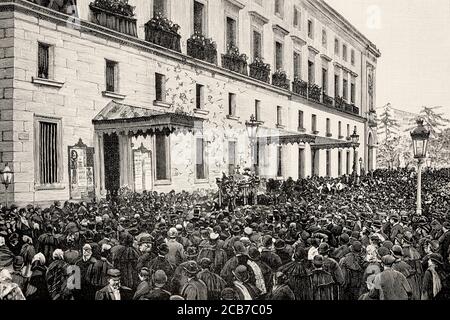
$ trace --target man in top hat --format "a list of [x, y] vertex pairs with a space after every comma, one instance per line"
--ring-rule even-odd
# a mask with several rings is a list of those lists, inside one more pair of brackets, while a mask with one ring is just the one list
[[396, 270], [392, 269], [392, 266], [396, 260], [394, 256], [390, 255], [386, 255], [382, 257], [382, 264], [384, 269], [378, 276], [376, 282], [376, 286], [380, 291], [380, 300], [407, 300], [411, 297], [412, 293], [412, 289], [409, 283], [404, 275]]
[[95, 296], [95, 300], [105, 300], [109, 301], [122, 300], [131, 300], [131, 289], [126, 287], [121, 286], [121, 274], [120, 270], [116, 269], [109, 269], [107, 273], [108, 277], [108, 285], [96, 292]]
[[310, 280], [310, 284], [309, 288], [311, 291], [309, 295], [312, 300], [322, 301], [339, 300], [335, 296], [335, 284], [332, 275], [324, 269], [324, 258], [321, 254], [314, 256], [313, 261], [313, 269], [309, 276]]
[[275, 272], [282, 265], [282, 261], [280, 257], [274, 251], [274, 246], [275, 240], [269, 235], [265, 235], [262, 239], [262, 247], [263, 247], [261, 251], [261, 261], [262, 261], [272, 268], [272, 271]]
[[233, 287], [232, 287], [235, 293], [239, 300], [256, 300], [260, 297], [260, 292], [257, 287], [250, 283], [250, 278], [247, 266], [243, 265], [239, 265], [232, 271], [233, 277], [234, 275]]
[[158, 300], [156, 301], [170, 300], [171, 296], [171, 293], [164, 289], [163, 288], [165, 287], [168, 280], [166, 275], [164, 271], [162, 270], [157, 270], [153, 275], [152, 283], [153, 283], [154, 288], [149, 291], [147, 295], [144, 296], [140, 299], [145, 300]]
[[275, 253], [279, 256], [281, 260], [281, 264], [283, 265], [292, 261], [293, 250], [291, 246], [286, 244], [284, 240], [282, 239], [277, 239], [274, 244]]
[[186, 300], [208, 300], [208, 293], [206, 284], [201, 280], [197, 279], [197, 275], [200, 271], [198, 267], [197, 262], [193, 261], [189, 261], [185, 267], [186, 274], [187, 272], [188, 279], [186, 283], [183, 287], [181, 291], [181, 296]]
[[393, 265], [392, 264], [392, 269], [401, 272], [407, 279], [412, 289], [412, 295], [411, 300], [420, 300], [420, 284], [414, 276], [415, 272], [413, 268], [404, 260], [404, 255], [402, 247], [398, 245], [394, 245], [392, 248], [392, 254], [396, 259]]
[[168, 247], [169, 251], [167, 255], [166, 256], [167, 260], [173, 265], [178, 265], [183, 261], [185, 260], [185, 257], [183, 245], [177, 241], [178, 233], [177, 229], [175, 228], [170, 228], [167, 234], [168, 238], [165, 241]]

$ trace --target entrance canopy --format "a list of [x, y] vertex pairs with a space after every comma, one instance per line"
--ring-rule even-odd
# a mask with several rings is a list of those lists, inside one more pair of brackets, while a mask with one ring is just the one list
[[321, 137], [317, 136], [314, 143], [311, 144], [311, 148], [316, 150], [327, 149], [332, 149], [343, 148], [341, 149], [347, 148], [351, 148], [355, 145], [350, 141], [344, 141], [325, 137]]
[[92, 121], [96, 131], [109, 134], [114, 133], [123, 133], [127, 135], [152, 135], [158, 132], [163, 132], [170, 133], [176, 131], [180, 131], [184, 133], [203, 129], [203, 123], [204, 119], [196, 117], [183, 113], [178, 113], [162, 112], [155, 110], [123, 104], [112, 100]]
[[264, 127], [258, 139], [260, 143], [273, 144], [278, 144], [282, 145], [293, 144], [311, 143], [315, 142], [316, 136], [302, 133], [285, 131], [283, 130], [276, 130], [265, 128]]

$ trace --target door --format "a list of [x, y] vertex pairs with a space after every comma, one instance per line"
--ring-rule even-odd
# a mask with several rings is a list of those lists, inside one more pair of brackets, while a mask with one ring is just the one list
[[114, 133], [110, 135], [105, 134], [103, 139], [104, 157], [105, 179], [105, 187], [110, 195], [116, 196], [118, 191], [120, 187], [120, 160], [119, 143], [119, 139], [117, 134]]

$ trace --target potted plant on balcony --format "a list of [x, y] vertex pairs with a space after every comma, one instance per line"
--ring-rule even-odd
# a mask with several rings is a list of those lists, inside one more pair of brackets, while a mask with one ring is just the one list
[[280, 69], [279, 68], [272, 76], [272, 84], [276, 86], [284, 89], [289, 90], [290, 84], [288, 79], [287, 78], [286, 72]]
[[322, 88], [315, 84], [309, 84], [308, 87], [308, 98], [317, 102], [320, 102], [320, 98], [322, 93]]
[[202, 34], [196, 31], [187, 41], [187, 54], [192, 57], [198, 59], [203, 60], [210, 63], [217, 64], [217, 47], [215, 42], [211, 38], [207, 38]]
[[90, 3], [90, 8], [93, 14], [92, 17], [93, 22], [107, 28], [133, 36], [137, 38], [137, 32], [136, 19], [134, 18], [134, 11], [135, 7], [128, 4], [128, 0], [94, 0], [94, 2]]
[[148, 41], [171, 50], [181, 52], [181, 48], [180, 41], [181, 37], [178, 32], [179, 32], [180, 26], [177, 24], [175, 24], [166, 17], [159, 12], [145, 24], [145, 37], [146, 41]]
[[230, 70], [244, 75], [248, 75], [247, 64], [247, 55], [245, 54], [240, 54], [239, 52], [239, 48], [233, 45], [234, 44], [229, 44], [227, 49], [227, 53], [222, 55], [222, 67]]
[[294, 79], [292, 88], [293, 92], [302, 96], [306, 98], [307, 96], [308, 85], [307, 82], [303, 81], [300, 77], [296, 76]]
[[269, 64], [264, 63], [262, 58], [260, 57], [256, 57], [253, 62], [249, 65], [250, 73], [250, 77], [255, 78], [255, 79], [269, 83], [269, 77], [271, 68]]

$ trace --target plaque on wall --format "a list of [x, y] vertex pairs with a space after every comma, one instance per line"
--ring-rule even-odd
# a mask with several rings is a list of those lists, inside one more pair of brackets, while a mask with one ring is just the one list
[[134, 176], [135, 192], [141, 192], [145, 190], [149, 191], [152, 190], [152, 176], [151, 155], [151, 151], [147, 149], [142, 145], [137, 149], [133, 150], [134, 170]]
[[70, 200], [93, 200], [95, 197], [94, 160], [94, 148], [86, 146], [80, 139], [76, 145], [68, 147], [70, 192]]

